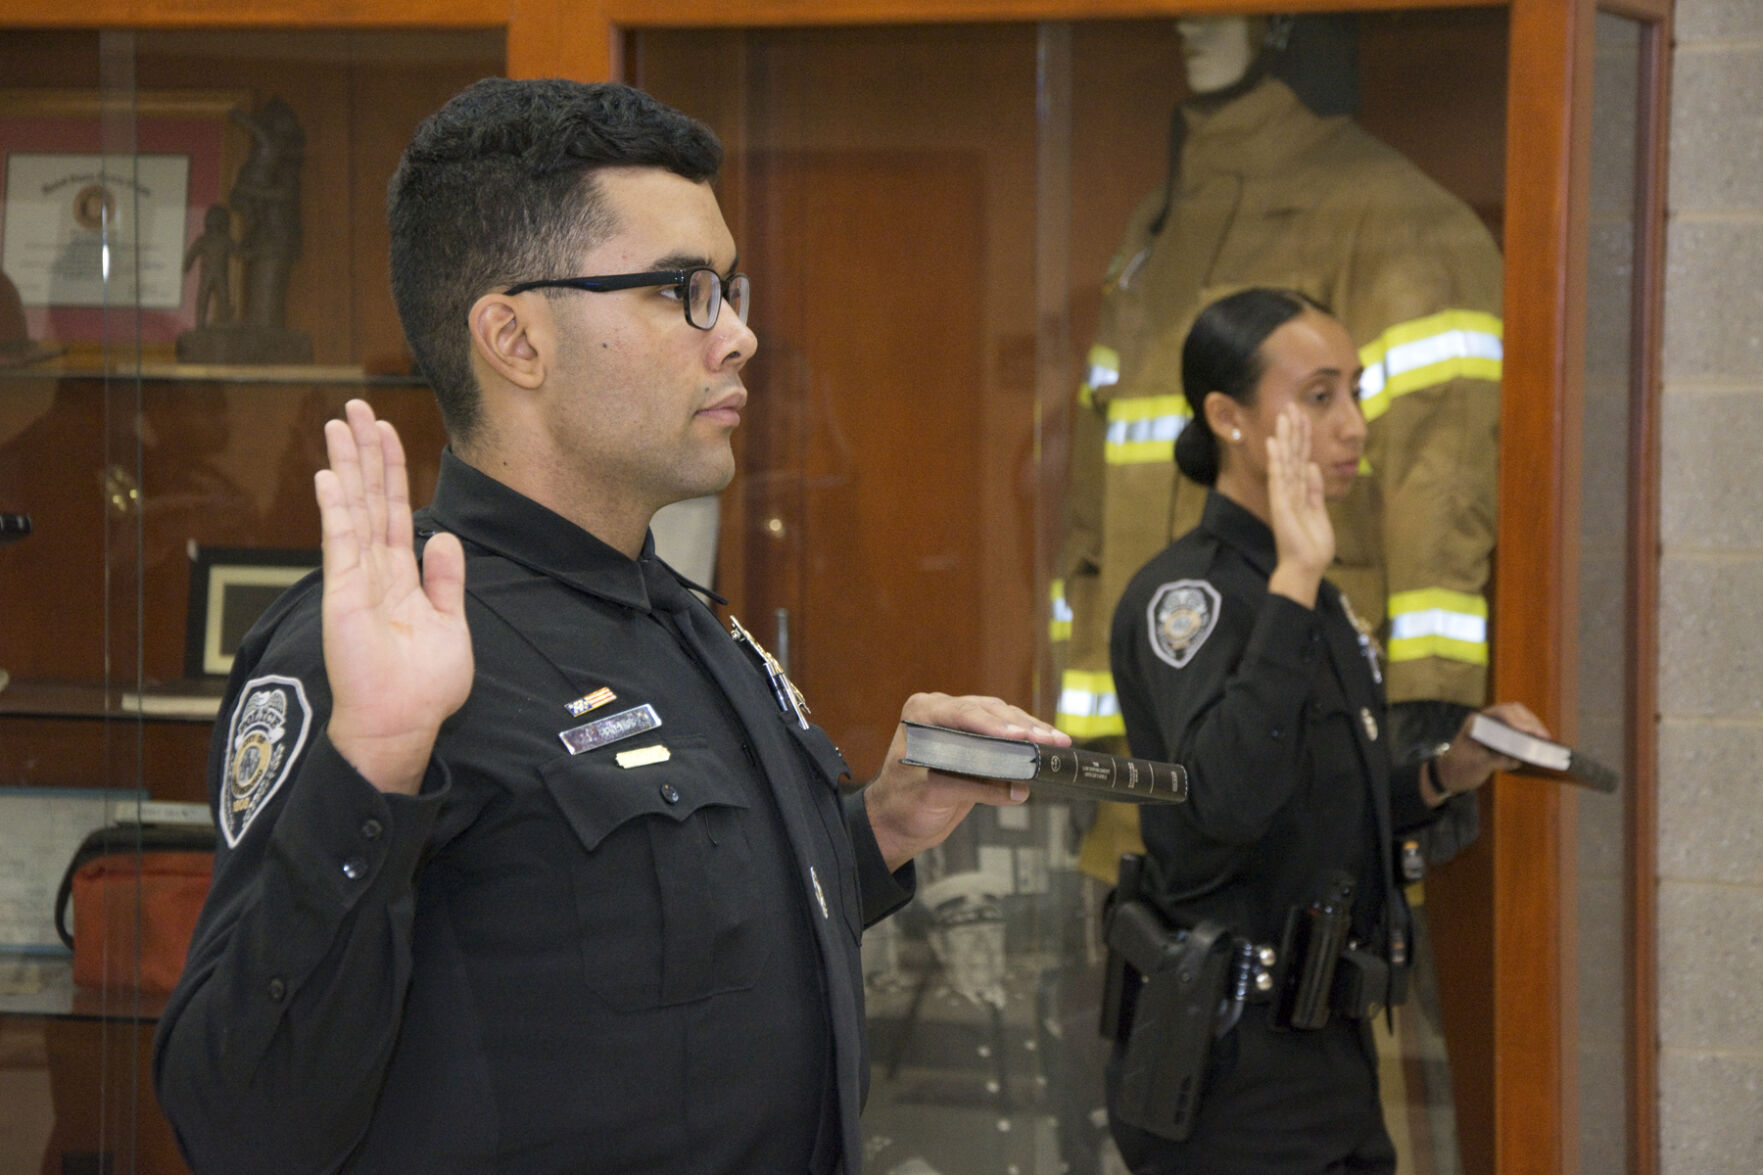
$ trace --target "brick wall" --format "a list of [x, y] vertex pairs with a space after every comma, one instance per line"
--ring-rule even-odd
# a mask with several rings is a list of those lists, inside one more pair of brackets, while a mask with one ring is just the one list
[[1670, 1175], [1756, 1174], [1763, 1166], [1763, 964], [1763, 633], [1763, 0], [1678, 0], [1674, 49], [1664, 357], [1660, 707], [1660, 988], [1662, 1169]]

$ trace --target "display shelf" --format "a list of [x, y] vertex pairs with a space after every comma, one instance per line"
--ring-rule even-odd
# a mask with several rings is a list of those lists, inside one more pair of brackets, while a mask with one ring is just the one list
[[0, 1015], [62, 1019], [156, 1021], [166, 1005], [167, 995], [129, 990], [116, 991], [81, 987], [73, 984], [71, 956], [0, 955]]
[[0, 380], [137, 379], [153, 381], [247, 384], [278, 384], [366, 386], [423, 386], [423, 378], [413, 373], [375, 372], [359, 366], [335, 365], [238, 365], [194, 364], [160, 361], [112, 364], [57, 358], [26, 366], [0, 368]]
[[147, 684], [140, 692], [92, 683], [14, 680], [0, 690], [0, 717], [76, 719], [141, 719], [156, 721], [211, 723], [215, 718], [222, 695], [222, 684], [197, 681]]

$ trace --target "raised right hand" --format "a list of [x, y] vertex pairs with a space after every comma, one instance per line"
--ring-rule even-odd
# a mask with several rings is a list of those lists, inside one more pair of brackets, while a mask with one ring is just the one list
[[473, 657], [463, 604], [464, 556], [456, 536], [438, 533], [427, 542], [420, 570], [415, 558], [406, 466], [401, 444], [392, 425], [376, 419], [366, 402], [351, 399], [345, 408], [345, 419], [326, 422], [325, 437], [330, 466], [314, 475], [323, 535], [323, 648], [333, 703], [328, 732], [334, 746], [375, 788], [413, 795], [420, 787], [441, 723], [464, 703], [473, 682]]
[[1268, 590], [1289, 596], [1308, 607], [1313, 607], [1320, 582], [1335, 556], [1335, 538], [1326, 508], [1321, 470], [1311, 459], [1312, 444], [1310, 420], [1294, 405], [1285, 406], [1276, 421], [1274, 434], [1267, 438], [1269, 523], [1274, 535], [1278, 561]]

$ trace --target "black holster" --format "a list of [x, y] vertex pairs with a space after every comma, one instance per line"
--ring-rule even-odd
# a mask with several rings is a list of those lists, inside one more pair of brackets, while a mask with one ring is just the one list
[[1330, 1004], [1334, 1013], [1350, 1019], [1373, 1019], [1386, 1007], [1403, 1002], [1404, 991], [1399, 991], [1393, 980], [1405, 972], [1404, 968], [1394, 968], [1381, 956], [1349, 946], [1340, 953], [1333, 980]]
[[1279, 953], [1284, 973], [1270, 1021], [1276, 1029], [1316, 1030], [1325, 1027], [1334, 1005], [1333, 997], [1337, 968], [1342, 952], [1347, 947], [1351, 924], [1352, 878], [1342, 871], [1331, 871], [1324, 879], [1316, 898], [1309, 905], [1294, 907], [1289, 913]]
[[1125, 1124], [1173, 1140], [1185, 1139], [1192, 1130], [1214, 1035], [1215, 1019], [1226, 992], [1233, 954], [1233, 939], [1225, 927], [1207, 920], [1187, 929], [1171, 928], [1157, 910], [1137, 896], [1142, 858], [1130, 854], [1122, 859], [1121, 882], [1106, 920], [1109, 956], [1104, 995], [1102, 1035], [1125, 1044], [1115, 1114]]

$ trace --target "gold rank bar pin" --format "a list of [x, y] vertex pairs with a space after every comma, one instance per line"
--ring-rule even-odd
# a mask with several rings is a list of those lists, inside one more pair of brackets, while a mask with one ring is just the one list
[[621, 768], [629, 769], [669, 761], [672, 753], [665, 745], [657, 744], [641, 748], [619, 752], [614, 758]]

